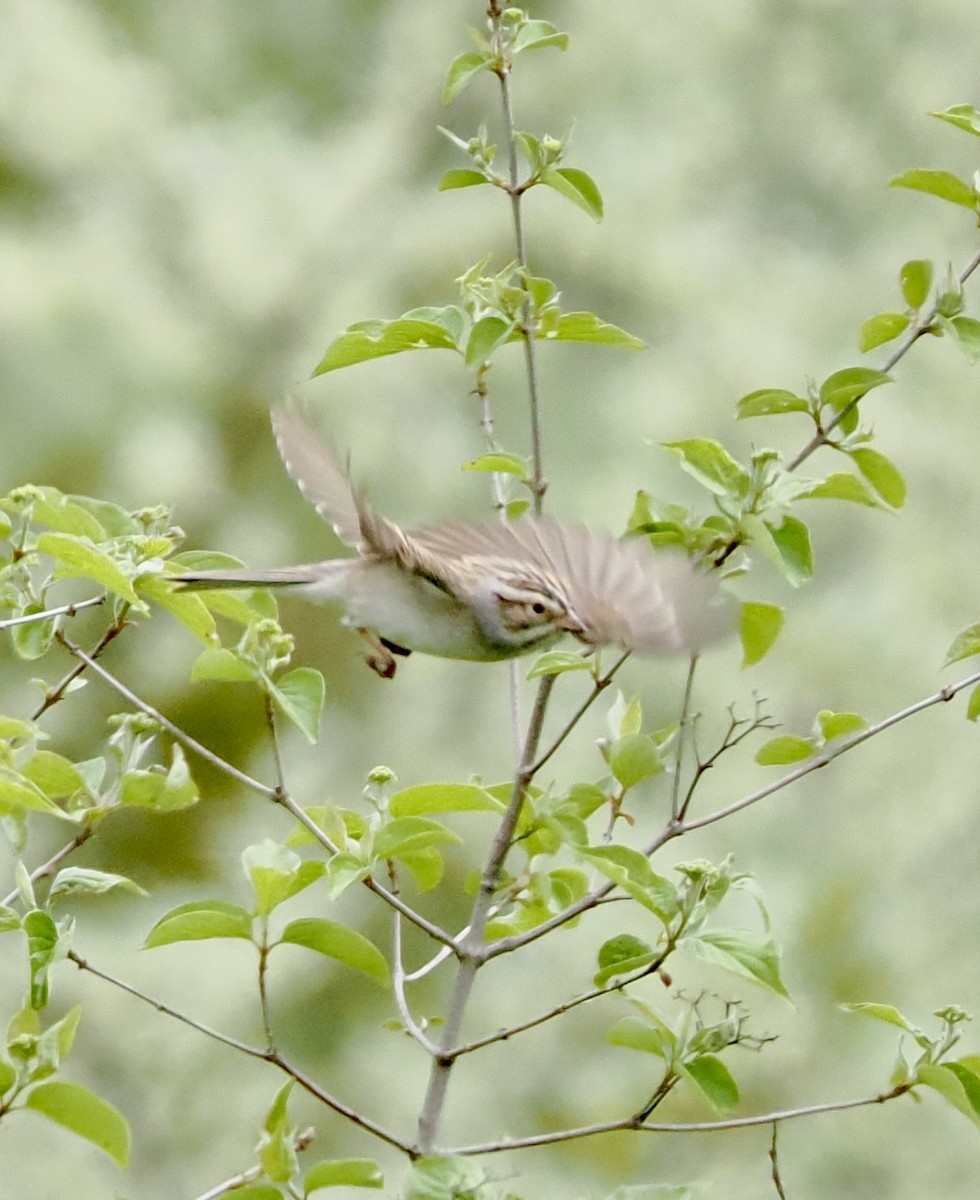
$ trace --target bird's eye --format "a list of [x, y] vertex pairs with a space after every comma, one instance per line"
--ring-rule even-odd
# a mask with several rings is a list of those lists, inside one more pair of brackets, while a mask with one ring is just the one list
[[546, 611], [546, 607], [541, 601], [532, 603], [531, 610], [535, 615], [544, 615]]

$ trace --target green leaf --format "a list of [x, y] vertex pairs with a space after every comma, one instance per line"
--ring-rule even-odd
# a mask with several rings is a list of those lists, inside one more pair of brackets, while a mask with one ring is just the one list
[[460, 55], [450, 64], [442, 91], [442, 104], [447, 106], [469, 85], [478, 74], [491, 66], [491, 60], [484, 54], [472, 52]]
[[592, 669], [592, 662], [581, 654], [571, 651], [550, 651], [539, 656], [534, 662], [526, 677], [529, 680], [549, 675], [556, 675], [572, 671], [584, 670], [588, 671]]
[[37, 1010], [43, 1009], [47, 1005], [49, 996], [49, 970], [57, 961], [59, 935], [57, 926], [49, 914], [36, 908], [24, 916], [22, 926], [27, 935], [31, 981], [30, 988], [30, 1001], [32, 1009]]
[[464, 356], [466, 365], [471, 368], [479, 366], [489, 359], [494, 350], [507, 341], [515, 330], [515, 323], [494, 315], [487, 315], [474, 322], [466, 343]]
[[128, 1166], [130, 1150], [130, 1135], [127, 1123], [117, 1109], [81, 1085], [64, 1081], [52, 1080], [38, 1085], [29, 1092], [25, 1101], [25, 1107], [38, 1112], [93, 1144], [124, 1169]]
[[867, 729], [869, 724], [860, 714], [852, 712], [834, 712], [827, 710], [822, 710], [817, 717], [817, 723], [824, 741], [828, 741]]
[[628, 934], [621, 934], [605, 942], [598, 952], [598, 962], [600, 969], [594, 977], [593, 981], [596, 987], [603, 987], [610, 979], [641, 970], [655, 960], [656, 953], [650, 945], [640, 939]]
[[813, 569], [812, 550], [808, 526], [796, 517], [785, 514], [778, 526], [769, 521], [765, 522], [780, 558], [783, 572], [794, 586], [798, 586], [811, 577]]
[[648, 736], [637, 734], [630, 734], [616, 740], [609, 748], [609, 766], [614, 776], [624, 789], [629, 789], [646, 779], [660, 773], [663, 769], [663, 764], [656, 746]]
[[965, 1071], [966, 1079], [976, 1081], [968, 1092], [959, 1073], [954, 1068], [956, 1064], [950, 1063], [933, 1064], [924, 1062], [915, 1072], [915, 1081], [933, 1088], [952, 1106], [969, 1118], [974, 1124], [980, 1126], [980, 1111], [976, 1106], [980, 1089], [980, 1080]]
[[848, 452], [862, 475], [882, 499], [893, 508], [899, 508], [903, 506], [906, 494], [905, 481], [897, 468], [884, 454], [869, 448], [858, 448]]
[[677, 1040], [667, 1026], [662, 1023], [657, 1024], [635, 1017], [624, 1017], [617, 1021], [606, 1033], [606, 1040], [609, 1044], [652, 1054], [667, 1061], [672, 1059]]
[[37, 750], [33, 757], [24, 767], [22, 773], [23, 778], [32, 783], [50, 798], [69, 799], [80, 793], [88, 794], [89, 790], [83, 776], [74, 763], [59, 754], [44, 750]]
[[928, 114], [976, 136], [980, 136], [980, 112], [971, 104], [959, 104], [942, 111], [933, 111]]
[[948, 666], [958, 661], [980, 654], [980, 622], [966, 628], [958, 634], [948, 649], [942, 666]]
[[16, 1069], [9, 1062], [4, 1059], [0, 1059], [0, 1098], [6, 1095], [17, 1081], [18, 1077]]
[[740, 607], [740, 619], [739, 630], [743, 651], [742, 667], [746, 668], [760, 661], [769, 651], [781, 632], [785, 621], [784, 610], [778, 606], [759, 602], [743, 602]]
[[84, 895], [101, 895], [118, 889], [142, 896], [150, 894], [126, 876], [89, 868], [71, 867], [60, 870], [54, 878], [49, 894], [49, 903], [59, 898]]
[[438, 190], [442, 192], [486, 184], [491, 182], [484, 173], [471, 169], [450, 169], [443, 174], [438, 183]]
[[816, 749], [813, 740], [793, 735], [780, 735], [766, 742], [755, 755], [755, 762], [762, 766], [787, 765], [804, 760], [812, 756]]
[[299, 667], [269, 683], [270, 693], [281, 710], [301, 731], [311, 744], [317, 744], [320, 718], [325, 698], [325, 684], [322, 674], [317, 670], [307, 667]]
[[928, 297], [932, 285], [933, 275], [933, 264], [928, 260], [910, 260], [901, 267], [899, 278], [902, 295], [910, 309], [917, 311], [922, 308]]
[[680, 441], [660, 443], [662, 447], [679, 459], [682, 469], [715, 494], [743, 498], [748, 495], [751, 485], [750, 475], [740, 464], [732, 458], [720, 443], [710, 439], [694, 438]]
[[55, 574], [58, 578], [79, 577], [93, 580], [127, 601], [140, 611], [146, 611], [146, 606], [138, 597], [131, 582], [112, 558], [96, 547], [88, 538], [58, 533], [44, 533], [38, 539], [38, 550], [56, 559]]
[[921, 1036], [921, 1031], [907, 1020], [897, 1009], [890, 1005], [872, 1002], [859, 1002], [855, 1003], [844, 1003], [839, 1006], [843, 1011], [868, 1016], [872, 1018], [897, 1027], [916, 1036]]
[[471, 1158], [459, 1156], [426, 1156], [415, 1160], [405, 1178], [402, 1200], [469, 1200], [475, 1200], [486, 1195], [486, 1175], [482, 1168]]
[[943, 323], [947, 330], [951, 329], [954, 339], [959, 347], [971, 362], [980, 361], [980, 321], [969, 317], [961, 316], [953, 316]]
[[172, 614], [195, 636], [208, 645], [217, 639], [217, 630], [214, 618], [206, 603], [198, 593], [181, 588], [175, 588], [166, 575], [152, 576], [140, 576], [135, 582], [136, 589], [141, 598], [151, 601]]
[[[245, 848], [241, 856], [242, 864], [256, 899], [255, 915], [267, 916], [280, 904], [295, 894], [293, 887], [303, 861], [295, 852], [267, 838], [262, 842]], [[321, 875], [325, 864], [321, 864]]]
[[736, 1109], [739, 1099], [739, 1092], [736, 1082], [722, 1061], [714, 1055], [705, 1054], [684, 1065], [681, 1069], [708, 1102], [712, 1109], [720, 1115]]
[[980, 717], [980, 683], [972, 691], [969, 698], [967, 708], [967, 719], [975, 723]]
[[557, 322], [557, 326], [543, 335], [544, 340], [572, 341], [620, 347], [632, 350], [642, 350], [646, 348], [646, 343], [616, 326], [605, 322], [592, 312], [574, 312], [561, 314]]
[[203, 940], [215, 938], [235, 938], [252, 941], [252, 918], [242, 907], [218, 900], [206, 900], [182, 905], [170, 911], [153, 926], [144, 943], [144, 948], [151, 948], [189, 940]]
[[587, 173], [578, 169], [551, 165], [544, 168], [539, 175], [540, 182], [558, 192], [581, 208], [597, 222], [603, 218], [603, 203], [601, 194], [595, 183]]
[[398, 353], [426, 349], [457, 349], [456, 341], [443, 325], [431, 320], [399, 318], [392, 320], [374, 320], [361, 322], [351, 326], [331, 343], [313, 373], [313, 377], [362, 362]]
[[547, 21], [541, 20], [525, 20], [521, 25], [514, 40], [513, 51], [515, 55], [523, 51], [553, 46], [563, 51], [567, 50], [569, 39], [567, 34], [560, 33], [554, 25]]
[[779, 389], [760, 389], [747, 394], [739, 400], [736, 409], [737, 419], [741, 419], [794, 412], [807, 412], [809, 407], [806, 400], [787, 390]]
[[252, 682], [258, 679], [259, 675], [257, 668], [251, 663], [244, 661], [235, 651], [222, 647], [209, 647], [202, 652], [193, 663], [190, 674], [191, 681], [195, 683], [210, 682]]
[[431, 846], [459, 843], [462, 839], [438, 822], [417, 816], [406, 816], [393, 819], [379, 829], [375, 837], [373, 851], [376, 859], [388, 859], [418, 852]]
[[305, 947], [340, 962], [363, 973], [382, 986], [387, 986], [390, 977], [387, 962], [379, 949], [363, 935], [338, 923], [321, 918], [302, 918], [289, 923], [282, 933], [281, 942]]
[[911, 319], [907, 313], [883, 312], [865, 320], [861, 326], [859, 336], [859, 351], [865, 353], [896, 338], [908, 329]]
[[882, 507], [878, 499], [858, 477], [845, 472], [832, 474], [825, 479], [798, 493], [800, 499], [829, 499], [842, 500], [871, 507]]
[[709, 931], [683, 938], [680, 944], [692, 950], [700, 957], [735, 974], [751, 980], [787, 999], [789, 995], [780, 977], [779, 968], [780, 951], [776, 944], [770, 939], [761, 939], [740, 931]]
[[666, 925], [678, 910], [677, 890], [670, 881], [654, 872], [647, 858], [637, 850], [621, 845], [610, 845], [598, 847], [576, 847], [576, 852], [660, 919]]
[[304, 1181], [305, 1195], [309, 1196], [313, 1192], [322, 1188], [337, 1186], [380, 1188], [384, 1186], [384, 1177], [378, 1164], [373, 1160], [362, 1158], [340, 1159], [319, 1162], [307, 1172]]
[[930, 194], [951, 203], [974, 211], [976, 207], [977, 194], [974, 188], [956, 176], [948, 172], [939, 170], [913, 169], [896, 176], [889, 181], [889, 186], [905, 188]]
[[526, 478], [528, 470], [526, 461], [518, 456], [501, 453], [489, 453], [462, 465], [461, 470], [466, 471], [471, 471], [514, 475], [519, 478]]
[[396, 792], [390, 799], [389, 810], [393, 817], [413, 817], [431, 813], [476, 811], [485, 812], [502, 812], [506, 807], [480, 786], [469, 784], [433, 783], [413, 786]]
[[851, 367], [832, 373], [821, 385], [819, 396], [820, 404], [839, 412], [853, 401], [862, 397], [872, 390], [891, 382], [891, 377], [883, 372], [864, 367]]
[[65, 813], [34, 784], [11, 768], [0, 765], [0, 815], [17, 814], [24, 811], [38, 811], [65, 818]]
[[[14, 650], [19, 657], [27, 661], [34, 661], [44, 655], [51, 646], [58, 622], [56, 618], [45, 620], [38, 620], [14, 626], [11, 631], [11, 637]], [[45, 611], [46, 606], [39, 602], [26, 604], [14, 614], [18, 616], [33, 616]]]

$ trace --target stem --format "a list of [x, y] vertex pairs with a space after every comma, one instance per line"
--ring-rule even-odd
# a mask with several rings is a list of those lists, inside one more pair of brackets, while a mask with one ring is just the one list
[[[47, 710], [62, 699], [71, 683], [86, 670], [86, 662], [80, 661], [52, 690], [48, 691], [40, 704], [31, 715], [31, 719], [35, 721]], [[120, 634], [127, 624], [126, 617], [128, 610], [127, 605], [117, 619], [103, 634], [89, 653], [92, 660], [98, 658], [110, 643]], [[70, 644], [59, 630], [55, 635], [62, 643], [70, 648]]]
[[[44, 863], [34, 869], [30, 874], [30, 879], [33, 883], [52, 874], [60, 863], [91, 838], [94, 832], [94, 828], [88, 825]], [[19, 893], [16, 888], [0, 901], [0, 906], [8, 907], [17, 900]]]
[[698, 656], [692, 653], [689, 663], [679, 725], [675, 761], [674, 777], [672, 782], [671, 811], [674, 820], [682, 819], [685, 806], [680, 804], [680, 784], [685, 735], [690, 719], [690, 709], [694, 677]]
[[40, 612], [26, 614], [16, 617], [0, 620], [0, 631], [16, 626], [40, 621], [60, 616], [74, 616], [78, 611], [105, 603], [106, 597], [103, 595], [45, 610]]
[[[867, 393], [864, 392], [854, 398], [847, 404], [825, 425], [815, 433], [808, 443], [786, 465], [786, 472], [792, 472], [818, 449], [827, 443], [827, 435], [842, 422], [853, 409], [857, 406]], [[918, 339], [928, 332], [938, 313], [938, 305], [934, 304], [925, 317], [921, 318], [900, 344], [886, 360], [881, 369], [884, 373], [888, 373], [908, 352]], [[961, 287], [980, 266], [980, 251], [957, 277]]]
[[487, 949], [484, 935], [487, 918], [511, 843], [526, 791], [534, 772], [534, 760], [540, 739], [547, 702], [557, 677], [549, 676], [542, 679], [537, 692], [520, 763], [516, 771], [510, 800], [489, 852], [467, 931], [458, 945], [460, 958], [440, 1040], [438, 1056], [434, 1059], [419, 1119], [417, 1140], [420, 1154], [431, 1154], [434, 1150], [464, 1014], [477, 972], [487, 959]]

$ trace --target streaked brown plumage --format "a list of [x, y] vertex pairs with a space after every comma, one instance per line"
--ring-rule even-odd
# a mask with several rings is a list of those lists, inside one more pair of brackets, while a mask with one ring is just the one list
[[645, 539], [622, 540], [546, 519], [522, 519], [514, 523], [450, 521], [408, 532], [378, 514], [354, 488], [336, 460], [296, 411], [285, 407], [272, 415], [281, 458], [302, 492], [358, 556], [268, 571], [230, 570], [173, 576], [192, 588], [296, 586], [313, 601], [339, 599], [346, 608], [345, 622], [365, 634], [374, 650], [367, 660], [380, 674], [391, 677], [396, 667], [392, 653], [419, 652], [458, 659], [493, 661], [544, 649], [568, 632], [590, 647], [611, 643], [643, 655], [691, 653], [729, 629], [732, 622], [714, 580], [682, 554], [654, 551]]

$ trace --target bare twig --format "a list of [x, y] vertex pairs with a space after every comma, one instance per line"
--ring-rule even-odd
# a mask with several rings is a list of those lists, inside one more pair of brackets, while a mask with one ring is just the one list
[[678, 730], [671, 798], [671, 813], [674, 820], [680, 819], [682, 812], [680, 802], [680, 784], [687, 729], [691, 720], [690, 712], [694, 677], [699, 655], [695, 653], [690, 656]]
[[769, 1156], [771, 1163], [771, 1171], [773, 1181], [779, 1200], [787, 1200], [783, 1186], [778, 1164], [777, 1141], [778, 1123], [774, 1122], [772, 1128], [772, 1134], [769, 1152]]
[[[32, 883], [48, 876], [68, 857], [92, 837], [94, 829], [91, 825], [82, 829], [67, 843], [52, 855], [46, 862], [35, 868], [30, 873], [30, 878]], [[0, 901], [0, 905], [8, 906], [15, 902], [18, 896], [18, 889], [15, 889]]]
[[34, 613], [30, 613], [11, 618], [0, 619], [0, 631], [17, 626], [37, 622], [62, 616], [72, 617], [79, 611], [105, 603], [106, 597], [102, 595]]
[[[62, 699], [71, 683], [83, 673], [86, 668], [86, 662], [80, 661], [63, 678], [54, 688], [49, 690], [41, 702], [31, 715], [31, 719], [36, 721], [46, 711]], [[123, 631], [127, 624], [128, 605], [120, 613], [116, 620], [101, 636], [89, 653], [91, 660], [97, 659], [111, 642]], [[65, 645], [69, 646], [68, 640], [58, 631], [55, 636]]]

